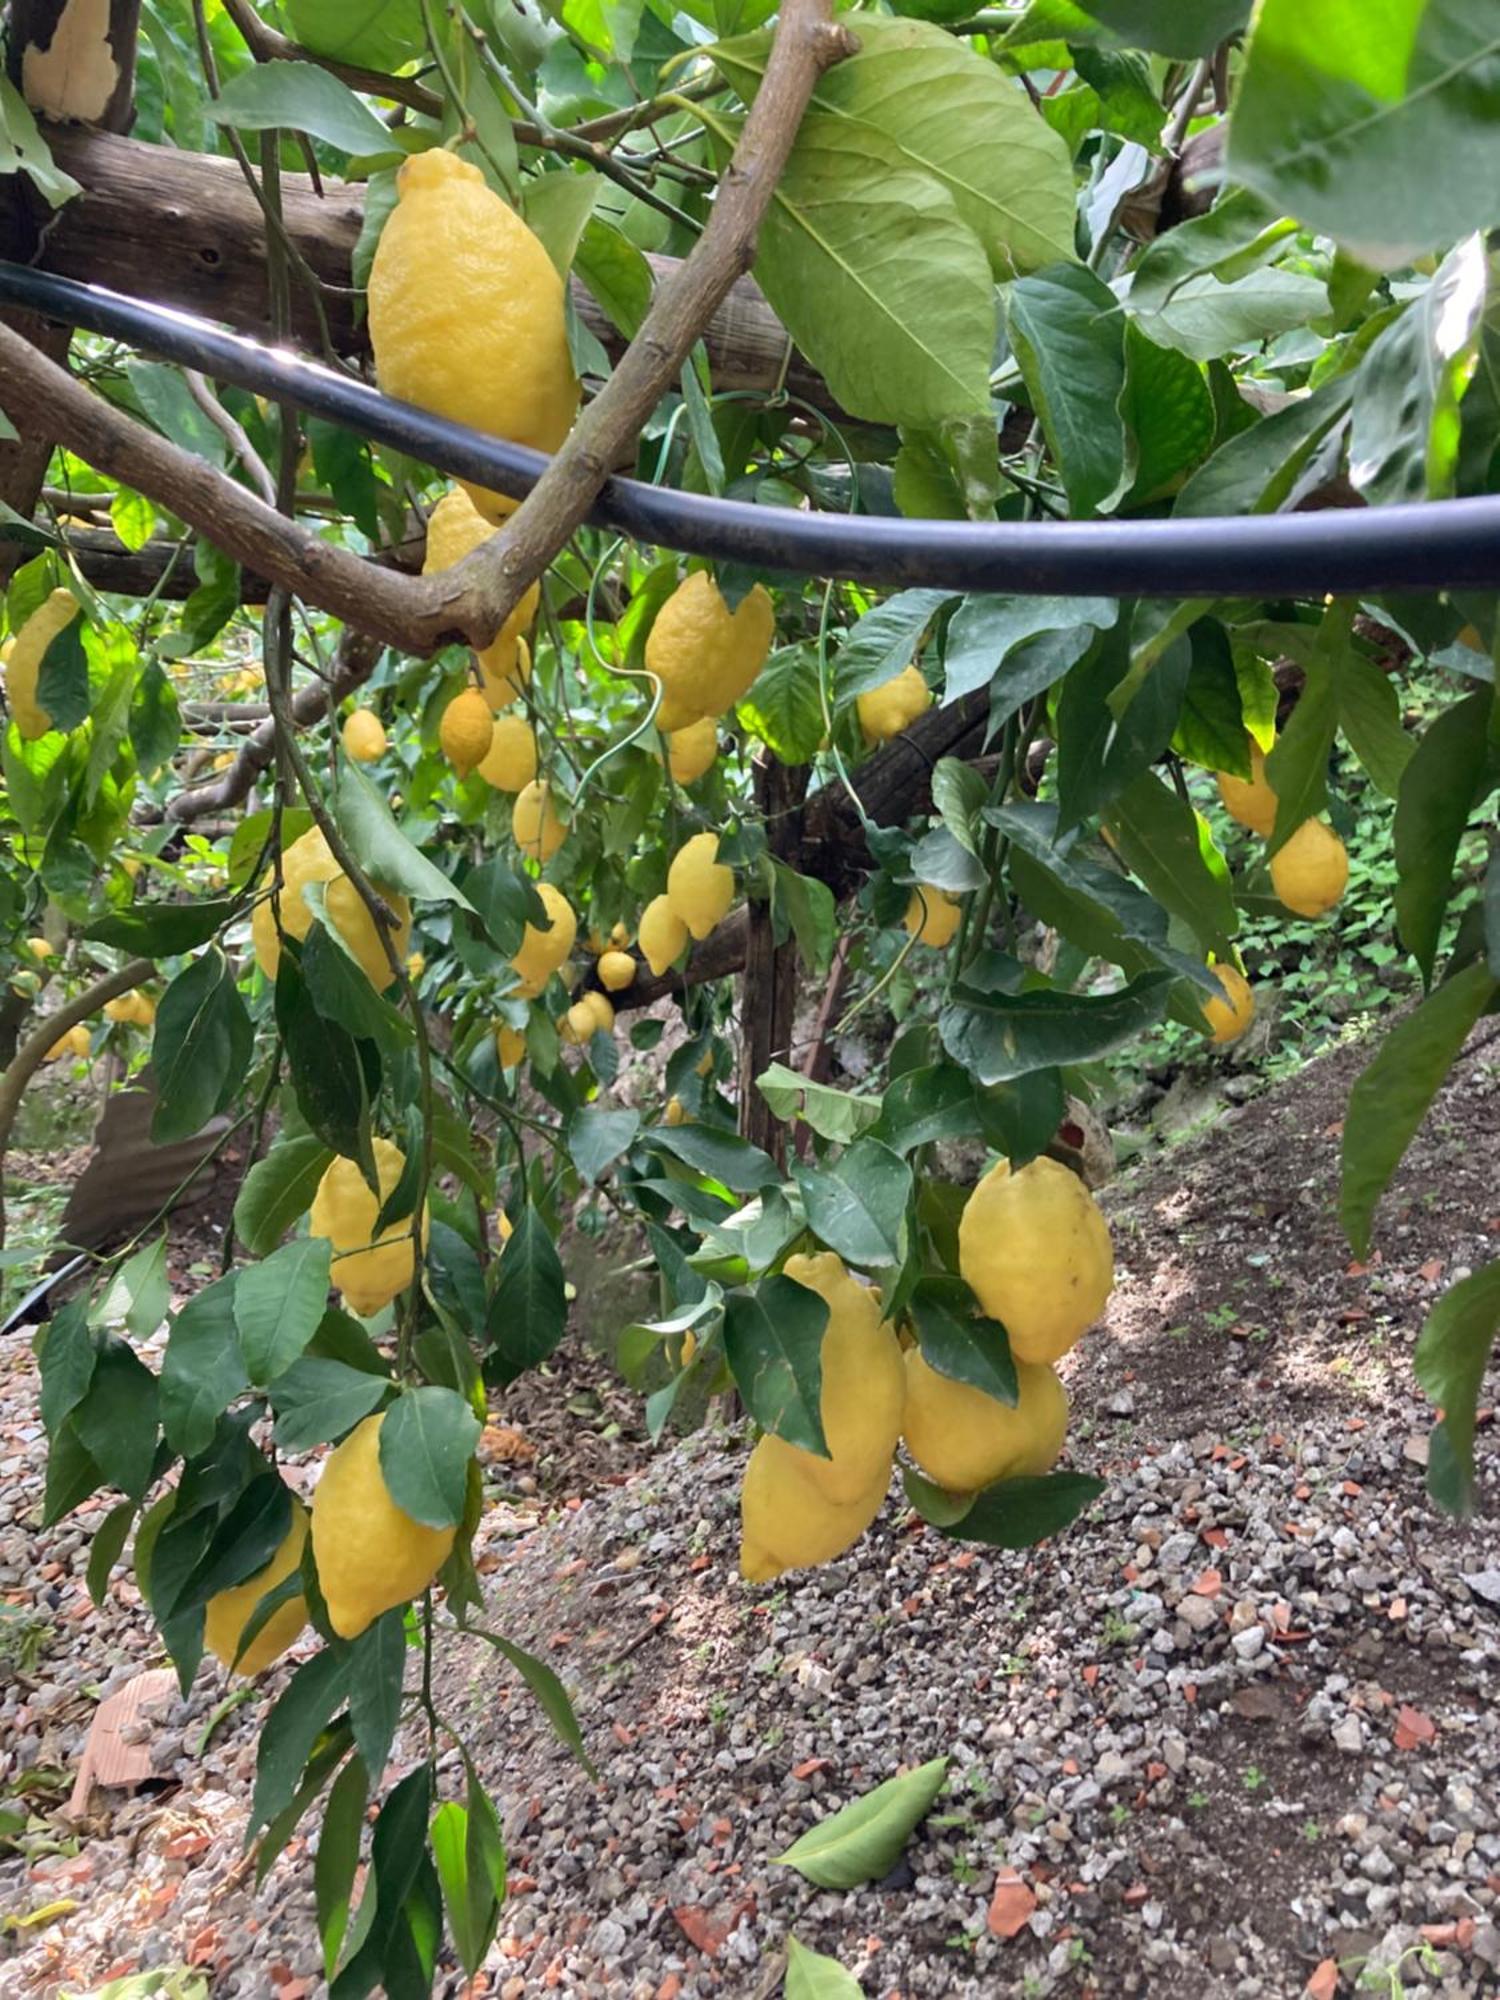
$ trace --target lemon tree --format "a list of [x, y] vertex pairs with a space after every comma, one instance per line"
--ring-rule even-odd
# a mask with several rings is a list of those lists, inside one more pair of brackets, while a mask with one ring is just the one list
[[[1336, 590], [1311, 556], [1284, 576], [1219, 561], [1238, 521], [1317, 505], [1435, 503], [1495, 487], [1500, 93], [1482, 20], [1417, 0], [1325, 35], [1294, 0], [1218, 5], [828, 8], [383, 6], [299, 0], [276, 29], [255, 9], [145, 2], [133, 100], [125, 60], [47, 62], [62, 5], [26, 9], [42, 61], [14, 47], [0, 102], [0, 206], [23, 271], [85, 279], [172, 315], [52, 336], [47, 355], [0, 327], [1, 753], [0, 1157], [24, 1094], [90, 1078], [135, 1092], [189, 1174], [234, 1148], [247, 1162], [218, 1271], [169, 1295], [163, 1212], [146, 1205], [36, 1306], [49, 1523], [83, 1510], [96, 1596], [126, 1566], [179, 1672], [268, 1677], [252, 1822], [262, 1869], [321, 1811], [316, 1897], [332, 1992], [417, 1994], [486, 1958], [505, 1891], [503, 1824], [425, 1667], [458, 1631], [484, 1639], [581, 1757], [591, 1749], [558, 1676], [509, 1638], [475, 1571], [481, 1423], [568, 1328], [570, 1225], [608, 1215], [656, 1285], [651, 1317], [588, 1332], [611, 1336], [656, 1438], [705, 1395], [736, 1391], [757, 1433], [740, 1473], [744, 1589], [856, 1552], [878, 1516], [913, 1508], [941, 1535], [1019, 1549], [1064, 1530], [1101, 1489], [1069, 1431], [1066, 1355], [1102, 1332], [1115, 1267], [1107, 1220], [1068, 1137], [1077, 1108], [1169, 1027], [1228, 1062], [1275, 1018], [1245, 936], [1343, 922], [1356, 807], [1381, 802], [1396, 890], [1381, 922], [1413, 995], [1354, 1088], [1344, 1129], [1343, 1226], [1363, 1256], [1383, 1192], [1469, 1030], [1500, 1001], [1500, 898], [1485, 881], [1495, 816], [1497, 595], [1424, 568], [1421, 506], [1392, 569]], [[939, 529], [1047, 534], [1063, 523], [1197, 530], [1178, 596], [1046, 594], [1014, 554], [969, 591], [924, 570]], [[1475, 1404], [1500, 1312], [1495, 1266], [1471, 1272], [1433, 1310], [1415, 1364], [1436, 1411], [1428, 1481], [1443, 1506], [1472, 1504]], [[166, 244], [192, 212], [200, 251], [143, 265], [107, 221], [124, 129], [151, 159], [129, 199]], [[792, 530], [810, 519], [926, 528], [832, 576], [806, 573]], [[678, 547], [597, 525], [592, 495], [612, 472], [677, 496]], [[311, 378], [244, 347], [208, 366], [195, 312], [350, 376], [334, 417], [298, 406]], [[555, 457], [532, 502], [498, 488], [474, 435]], [[870, 1059], [856, 1086], [828, 1082], [825, 1052], [858, 1027]], [[730, 559], [764, 522], [788, 529], [774, 564]], [[1439, 690], [1414, 728], [1403, 690], [1415, 667]]]

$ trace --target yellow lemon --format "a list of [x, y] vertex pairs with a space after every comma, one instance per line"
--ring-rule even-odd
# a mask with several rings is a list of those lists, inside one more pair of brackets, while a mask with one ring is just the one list
[[890, 680], [858, 695], [856, 705], [859, 723], [866, 742], [871, 745], [891, 739], [904, 731], [931, 705], [933, 697], [920, 668], [913, 662]]
[[[479, 169], [440, 149], [409, 157], [397, 174], [398, 201], [382, 232], [370, 273], [368, 291], [369, 330], [380, 387], [387, 393], [476, 429], [552, 454], [559, 448], [574, 421], [580, 396], [566, 333], [564, 284], [542, 244], [517, 214], [487, 186]], [[513, 510], [513, 500], [472, 485], [469, 494], [483, 511], [498, 518]]]
[[498, 714], [511, 706], [525, 691], [529, 685], [532, 671], [532, 657], [526, 639], [519, 637], [506, 643], [502, 654], [493, 645], [477, 655], [482, 677], [484, 694], [492, 711]]
[[667, 1102], [664, 1113], [663, 1122], [669, 1128], [679, 1127], [688, 1121], [686, 1110], [678, 1096], [674, 1095]]
[[628, 989], [633, 983], [637, 974], [637, 962], [629, 952], [612, 949], [601, 954], [598, 960], [597, 969], [602, 986], [609, 992], [619, 992]]
[[26, 948], [32, 957], [42, 963], [54, 955], [54, 948], [47, 938], [40, 935], [26, 939]]
[[647, 669], [662, 682], [663, 700], [657, 716], [657, 727], [671, 736], [703, 718], [721, 714], [747, 693], [763, 665], [774, 636], [774, 605], [763, 587], [757, 583], [731, 614], [715, 580], [700, 570], [689, 575], [661, 607], [648, 637], [644, 656]]
[[1253, 740], [1249, 744], [1251, 775], [1249, 781], [1221, 771], [1216, 774], [1218, 790], [1225, 809], [1239, 824], [1263, 836], [1269, 836], [1274, 827], [1279, 799], [1265, 777], [1265, 754]]
[[549, 782], [542, 780], [533, 780], [522, 788], [516, 796], [512, 814], [512, 831], [516, 844], [527, 858], [545, 863], [561, 848], [567, 836], [568, 826], [553, 806]]
[[741, 1575], [750, 1582], [767, 1582], [788, 1569], [810, 1567], [830, 1561], [853, 1545], [877, 1517], [886, 1495], [888, 1479], [884, 1476], [854, 1501], [831, 1501], [807, 1474], [810, 1456], [770, 1433], [759, 1440], [750, 1455], [741, 1491]]
[[77, 1023], [54, 1042], [47, 1052], [45, 1059], [50, 1062], [69, 1054], [81, 1059], [89, 1057], [91, 1053], [91, 1036], [88, 1027], [82, 1023]]
[[912, 892], [903, 921], [907, 932], [916, 937], [921, 944], [935, 948], [945, 947], [957, 932], [962, 918], [962, 902], [946, 891], [927, 885], [920, 885]]
[[436, 1529], [417, 1522], [393, 1500], [379, 1464], [379, 1439], [384, 1412], [366, 1417], [330, 1455], [312, 1499], [311, 1522], [313, 1554], [331, 1625], [340, 1638], [354, 1639], [385, 1611], [404, 1605], [428, 1587], [450, 1552], [456, 1535], [452, 1528]]
[[260, 1673], [285, 1651], [306, 1625], [308, 1613], [306, 1600], [300, 1593], [273, 1611], [236, 1662], [242, 1635], [261, 1599], [299, 1568], [308, 1534], [308, 1517], [305, 1508], [294, 1499], [289, 1530], [268, 1563], [244, 1582], [212, 1596], [205, 1607], [204, 1646], [225, 1666], [248, 1678]]
[[889, 1480], [892, 1458], [900, 1434], [906, 1389], [901, 1350], [893, 1325], [882, 1320], [880, 1294], [852, 1278], [835, 1252], [791, 1255], [784, 1264], [785, 1275], [824, 1299], [830, 1310], [820, 1350], [822, 1373], [820, 1413], [830, 1458], [804, 1452], [807, 1476], [831, 1500], [842, 1503], [860, 1501], [878, 1480], [882, 1493]]
[[962, 1493], [975, 1491], [1002, 1479], [1044, 1474], [1054, 1465], [1062, 1449], [1068, 1417], [1066, 1392], [1052, 1368], [1044, 1364], [1017, 1362], [1018, 1400], [1012, 1408], [972, 1385], [952, 1380], [932, 1369], [915, 1346], [905, 1353], [906, 1397], [903, 1436], [912, 1455], [925, 1475], [947, 1490]]
[[489, 748], [478, 766], [479, 774], [493, 789], [510, 794], [520, 793], [535, 777], [539, 766], [535, 733], [523, 717], [503, 715], [493, 723]]
[[702, 942], [725, 916], [736, 892], [732, 870], [716, 861], [719, 843], [716, 833], [706, 832], [691, 837], [672, 859], [668, 872], [666, 897], [673, 913], [683, 922], [694, 939]]
[[345, 719], [341, 733], [341, 741], [346, 754], [353, 760], [360, 762], [372, 762], [378, 760], [385, 752], [387, 745], [386, 731], [378, 716], [369, 708], [357, 708]]
[[551, 928], [543, 929], [528, 923], [524, 927], [522, 944], [510, 963], [523, 982], [523, 988], [538, 992], [569, 956], [576, 938], [577, 920], [573, 909], [559, 890], [549, 883], [539, 883], [536, 888], [551, 920]]
[[1252, 990], [1245, 976], [1233, 964], [1223, 963], [1211, 968], [1223, 991], [1224, 998], [1209, 998], [1200, 1002], [1202, 1011], [1211, 1029], [1213, 1042], [1218, 1045], [1229, 1044], [1239, 1039], [1250, 1027], [1255, 1015], [1255, 1004]]
[[461, 778], [466, 777], [481, 765], [491, 746], [494, 725], [489, 702], [479, 688], [467, 687], [447, 704], [440, 723], [440, 747]]
[[688, 927], [677, 913], [667, 895], [658, 895], [647, 905], [642, 915], [639, 928], [639, 946], [654, 976], [661, 977], [678, 959], [688, 942]]
[[1069, 1350], [1103, 1311], [1113, 1285], [1112, 1245], [1104, 1218], [1080, 1179], [1061, 1163], [1040, 1156], [1015, 1173], [1002, 1161], [979, 1182], [964, 1205], [959, 1228], [960, 1269], [986, 1314], [1005, 1325], [1016, 1361], [1051, 1363]]
[[715, 762], [718, 748], [718, 734], [716, 721], [711, 715], [674, 732], [668, 738], [668, 768], [673, 779], [679, 784], [689, 785], [707, 772]]
[[[523, 635], [534, 621], [541, 588], [535, 583], [528, 588], [493, 640], [476, 652], [491, 708], [497, 712], [512, 703], [530, 678], [530, 657]], [[455, 486], [437, 503], [428, 521], [423, 574], [430, 575], [455, 566], [491, 538], [497, 529], [477, 510], [465, 489]]]
[[494, 1029], [498, 1059], [503, 1069], [515, 1068], [525, 1057], [527, 1046], [525, 1033], [504, 1023], [498, 1023]]
[[18, 630], [6, 654], [6, 686], [12, 717], [23, 740], [37, 740], [52, 728], [51, 716], [37, 702], [37, 688], [43, 659], [51, 644], [79, 613], [79, 601], [69, 590], [59, 588], [54, 590]]
[[1339, 836], [1323, 821], [1311, 818], [1298, 827], [1270, 861], [1271, 880], [1277, 897], [1287, 908], [1310, 919], [1326, 913], [1340, 901], [1347, 885], [1349, 869], [1347, 852]]
[[[388, 960], [373, 918], [332, 854], [321, 830], [314, 826], [283, 850], [280, 901], [281, 931], [300, 941], [307, 937], [315, 917], [302, 892], [306, 885], [323, 884], [327, 915], [373, 986], [383, 991], [397, 976]], [[280, 941], [269, 895], [256, 904], [250, 924], [256, 961], [267, 978], [274, 981], [280, 960]], [[398, 921], [393, 943], [399, 956], [406, 952], [411, 928], [410, 906], [403, 895], [380, 891]]]
[[[405, 1163], [404, 1153], [390, 1141], [376, 1137], [372, 1142], [380, 1191], [378, 1203], [355, 1160], [338, 1155], [325, 1170], [313, 1200], [309, 1223], [310, 1234], [328, 1239], [333, 1247], [331, 1278], [352, 1312], [366, 1318], [381, 1310], [411, 1283], [415, 1268], [415, 1248], [410, 1215], [390, 1224], [377, 1241], [373, 1236], [381, 1207], [398, 1185]], [[424, 1210], [421, 1231], [425, 1240], [427, 1218]]]
[[495, 1219], [497, 1234], [502, 1246], [510, 1240], [514, 1232], [514, 1225], [503, 1207], [497, 1210]]
[[627, 925], [623, 921], [615, 923], [610, 934], [610, 942], [615, 948], [623, 950], [628, 949], [632, 941], [632, 936]]

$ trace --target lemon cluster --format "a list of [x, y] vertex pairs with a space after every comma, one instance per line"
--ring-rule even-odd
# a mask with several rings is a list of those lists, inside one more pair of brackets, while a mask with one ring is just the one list
[[[1322, 819], [1308, 819], [1299, 826], [1270, 860], [1270, 874], [1276, 895], [1287, 908], [1307, 918], [1319, 917], [1338, 905], [1348, 882], [1348, 857], [1342, 840]], [[1253, 740], [1249, 746], [1252, 774], [1248, 781], [1220, 771], [1216, 776], [1221, 800], [1232, 818], [1250, 830], [1268, 838], [1274, 829], [1279, 800], [1265, 773], [1265, 755]]]

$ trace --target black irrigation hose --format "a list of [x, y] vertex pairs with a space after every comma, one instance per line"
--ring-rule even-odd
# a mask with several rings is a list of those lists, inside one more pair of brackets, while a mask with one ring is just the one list
[[[1128, 521], [987, 524], [809, 513], [678, 492], [619, 477], [607, 481], [588, 519], [648, 544], [777, 572], [831, 576], [872, 583], [1040, 595], [1128, 595], [1154, 597], [1289, 596], [1500, 587], [1500, 496], [1288, 515]], [[546, 457], [418, 410], [286, 350], [271, 349], [181, 312], [0, 261], [0, 300], [110, 337], [266, 397], [283, 400], [448, 472], [521, 498], [546, 468]]]

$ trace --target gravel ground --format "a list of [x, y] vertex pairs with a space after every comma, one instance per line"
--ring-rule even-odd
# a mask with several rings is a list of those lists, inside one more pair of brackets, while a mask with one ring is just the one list
[[[1110, 1482], [1086, 1520], [1039, 1552], [962, 1549], [892, 1505], [859, 1550], [829, 1569], [764, 1590], [734, 1576], [739, 1440], [707, 1432], [652, 1457], [594, 1361], [575, 1350], [550, 1393], [506, 1409], [489, 1445], [498, 1500], [482, 1529], [493, 1624], [548, 1658], [573, 1687], [601, 1781], [596, 1789], [475, 1641], [449, 1657], [442, 1692], [506, 1810], [513, 1888], [492, 1960], [475, 1991], [514, 2000], [550, 1991], [659, 2000], [775, 1993], [786, 1933], [841, 1959], [871, 1996], [1244, 1996], [1500, 1994], [1500, 1575], [1492, 1530], [1437, 1518], [1421, 1490], [1427, 1415], [1411, 1391], [1410, 1348], [1432, 1297], [1494, 1249], [1500, 1094], [1490, 1053], [1468, 1056], [1381, 1218], [1382, 1262], [1351, 1267], [1332, 1218], [1338, 1115], [1355, 1057], [1331, 1059], [1110, 1191], [1123, 1277], [1107, 1325], [1075, 1358], [1073, 1459]], [[301, 1844], [256, 1888], [240, 1851], [257, 1709], [239, 1706], [197, 1747], [223, 1689], [216, 1672], [159, 1711], [153, 1745], [160, 1783], [132, 1796], [96, 1792], [94, 1816], [73, 1830], [54, 1811], [99, 1697], [154, 1660], [130, 1581], [118, 1572], [104, 1610], [89, 1608], [81, 1577], [96, 1512], [38, 1534], [39, 1442], [30, 1356], [0, 1355], [0, 1596], [16, 1610], [0, 1629], [0, 1791], [30, 1771], [37, 1828], [25, 1854], [0, 1860], [0, 1909], [23, 1916], [65, 1898], [78, 1906], [5, 1942], [4, 1992], [30, 1996], [164, 1960], [201, 1964], [219, 1995], [301, 2000], [323, 1991]], [[820, 1892], [772, 1861], [807, 1826], [897, 1770], [949, 1753], [946, 1791], [888, 1880], [854, 1892]], [[1493, 1424], [1481, 1428], [1482, 1481], [1493, 1504], [1500, 1471]], [[553, 1410], [575, 1407], [576, 1458]]]

